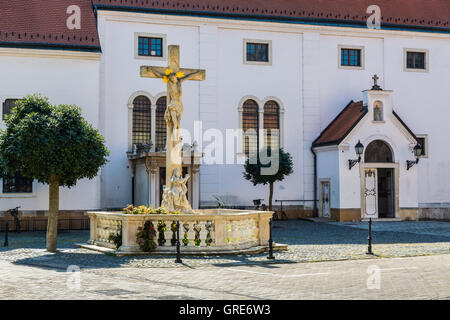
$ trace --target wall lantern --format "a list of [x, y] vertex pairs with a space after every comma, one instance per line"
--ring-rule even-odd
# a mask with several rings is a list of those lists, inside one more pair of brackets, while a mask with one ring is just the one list
[[358, 156], [358, 159], [354, 160], [349, 159], [349, 169], [351, 170], [353, 166], [360, 162], [361, 160], [361, 156], [363, 153], [364, 149], [364, 145], [359, 141], [358, 142], [355, 146], [355, 151]]
[[415, 147], [413, 149], [413, 153], [416, 158], [416, 160], [415, 161], [407, 160], [407, 170], [408, 170], [412, 167], [419, 162], [419, 158], [422, 154], [422, 152], [423, 150], [421, 145], [417, 143]]

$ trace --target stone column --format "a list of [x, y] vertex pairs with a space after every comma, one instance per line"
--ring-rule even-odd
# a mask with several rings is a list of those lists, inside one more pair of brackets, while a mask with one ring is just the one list
[[259, 217], [258, 221], [259, 233], [259, 245], [264, 246], [268, 245], [268, 243], [270, 235], [270, 230], [269, 221], [273, 213], [271, 212], [269, 213], [258, 213]]
[[[264, 144], [264, 105], [259, 105], [259, 118], [258, 116], [259, 124], [258, 123], [259, 129], [258, 136], [259, 138], [259, 148], [263, 148], [262, 147]], [[259, 150], [258, 151], [259, 153]]]
[[191, 176], [192, 182], [192, 205], [193, 209], [199, 209], [199, 196], [200, 192], [199, 181], [199, 174], [200, 168], [195, 166], [196, 167], [192, 167], [192, 178]]
[[122, 246], [120, 247], [120, 251], [127, 252], [137, 252], [141, 251], [139, 246], [136, 242], [136, 236], [138, 227], [142, 224], [142, 221], [131, 219], [128, 217], [122, 220]]
[[226, 246], [227, 244], [226, 238], [227, 236], [226, 224], [226, 220], [222, 219], [218, 219], [214, 221], [215, 226], [214, 227], [214, 231], [215, 245], [219, 247], [222, 246]]
[[156, 103], [152, 103], [151, 108], [151, 140], [152, 146], [151, 151], [154, 152], [156, 151]]
[[153, 162], [150, 162], [147, 158], [146, 160], [146, 169], [148, 176], [148, 195], [149, 205], [154, 205], [152, 206], [157, 207], [157, 194], [159, 191], [159, 189], [157, 185], [157, 178], [158, 168], [157, 163]]
[[96, 218], [95, 214], [91, 213], [89, 213], [90, 223], [90, 237], [89, 244], [95, 244], [95, 240], [97, 237], [97, 227]]
[[128, 142], [129, 148], [128, 148], [130, 152], [133, 150], [133, 110], [134, 106], [133, 104], [129, 104], [128, 107]]

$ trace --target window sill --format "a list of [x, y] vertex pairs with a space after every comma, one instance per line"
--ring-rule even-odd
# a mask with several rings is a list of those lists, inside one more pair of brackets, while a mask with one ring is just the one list
[[270, 66], [272, 65], [271, 61], [266, 62], [264, 61], [250, 61], [246, 60], [245, 59], [244, 64], [249, 65], [255, 65], [266, 66]]
[[35, 198], [36, 196], [36, 194], [34, 193], [0, 193], [0, 198]]
[[366, 69], [362, 66], [347, 66], [339, 65], [339, 69], [350, 70], [364, 70]]
[[167, 58], [164, 56], [161, 57], [157, 56], [151, 56], [137, 55], [136, 53], [135, 58], [137, 60], [145, 60], [162, 61], [167, 61]]
[[423, 69], [407, 68], [405, 66], [404, 71], [405, 72], [414, 72], [423, 73], [427, 73], [430, 71], [427, 69]]
[[383, 120], [379, 121], [373, 120], [372, 119], [372, 123], [377, 124], [382, 124], [387, 123]]

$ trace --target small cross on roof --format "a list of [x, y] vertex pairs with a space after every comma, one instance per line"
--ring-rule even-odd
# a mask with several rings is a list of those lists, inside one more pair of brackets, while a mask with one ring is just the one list
[[374, 80], [374, 84], [371, 90], [382, 90], [382, 88], [378, 85], [377, 80], [378, 82], [379, 78], [376, 74], [371, 78]]

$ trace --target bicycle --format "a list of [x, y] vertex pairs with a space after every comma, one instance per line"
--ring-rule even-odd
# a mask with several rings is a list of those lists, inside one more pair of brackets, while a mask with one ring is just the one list
[[261, 204], [261, 201], [265, 200], [263, 199], [255, 199], [254, 198], [253, 203], [255, 206], [255, 210], [261, 211], [265, 211], [267, 207], [266, 206], [265, 204]]

